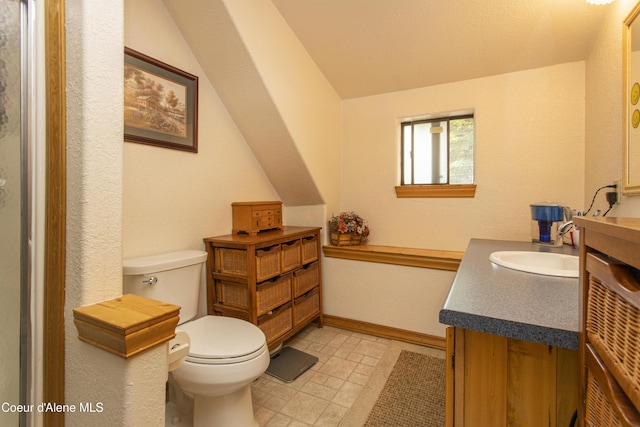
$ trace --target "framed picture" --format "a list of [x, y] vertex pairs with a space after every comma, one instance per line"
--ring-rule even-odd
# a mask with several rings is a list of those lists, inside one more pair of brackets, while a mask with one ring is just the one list
[[183, 71], [131, 49], [125, 47], [124, 64], [124, 141], [147, 144], [198, 153], [197, 139], [198, 95], [198, 77]]

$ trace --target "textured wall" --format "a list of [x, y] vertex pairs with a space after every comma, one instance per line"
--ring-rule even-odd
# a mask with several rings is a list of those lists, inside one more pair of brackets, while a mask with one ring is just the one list
[[[585, 199], [590, 201], [597, 189], [622, 178], [622, 140], [623, 136], [622, 99], [622, 23], [635, 4], [635, 0], [619, 0], [609, 6], [603, 20], [601, 30], [594, 39], [593, 47], [586, 61], [586, 124]], [[608, 216], [627, 216], [636, 217], [640, 216], [640, 196], [623, 196], [622, 203], [614, 207]], [[601, 190], [597, 200], [597, 208], [605, 210], [609, 207]]]
[[[463, 251], [471, 237], [525, 240], [530, 238], [530, 203], [551, 200], [576, 208], [582, 208], [584, 188], [584, 61], [455, 83], [344, 101], [343, 208], [356, 210], [371, 222], [371, 244], [455, 250]], [[477, 192], [473, 199], [397, 199], [393, 187], [399, 183], [399, 123], [404, 118], [469, 109], [475, 111], [475, 159]]]
[[[159, 346], [130, 360], [125, 360], [78, 340], [71, 309], [120, 296], [122, 292], [122, 159], [123, 5], [122, 1], [99, 2], [82, 0], [68, 0], [66, 6], [67, 62], [67, 143], [68, 149], [67, 190], [67, 249], [65, 321], [66, 337], [65, 399], [67, 404], [76, 406], [76, 411], [66, 413], [66, 424], [70, 426], [90, 425], [103, 426], [161, 425], [164, 417], [164, 384], [166, 380], [166, 346]], [[81, 411], [79, 405], [91, 403], [97, 412]]]
[[123, 198], [123, 233], [124, 259], [183, 249], [203, 249], [203, 237], [231, 233], [231, 203], [235, 201], [264, 200], [280, 200], [278, 195], [221, 101], [162, 2], [158, 0], [142, 0], [125, 3], [125, 45], [199, 77], [199, 107], [198, 154], [190, 153], [133, 143], [124, 143]]
[[[343, 209], [354, 209], [370, 221], [370, 244], [464, 251], [470, 238], [530, 240], [530, 203], [551, 200], [581, 209], [584, 203], [584, 61], [550, 67], [437, 86], [344, 101]], [[453, 279], [453, 273], [327, 259], [325, 265], [326, 287], [326, 313], [397, 327], [444, 337], [444, 327], [438, 323], [438, 315]], [[394, 190], [399, 181], [399, 123], [402, 118], [456, 111], [472, 108], [475, 112], [476, 146], [476, 196], [468, 199], [397, 199]], [[357, 305], [346, 305], [341, 301], [360, 301]]]

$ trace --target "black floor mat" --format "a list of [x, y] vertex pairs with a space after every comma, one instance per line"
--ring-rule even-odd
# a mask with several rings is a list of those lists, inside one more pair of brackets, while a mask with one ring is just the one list
[[317, 362], [318, 358], [291, 347], [283, 347], [279, 352], [271, 357], [270, 364], [266, 372], [271, 375], [283, 381], [288, 383], [293, 381]]

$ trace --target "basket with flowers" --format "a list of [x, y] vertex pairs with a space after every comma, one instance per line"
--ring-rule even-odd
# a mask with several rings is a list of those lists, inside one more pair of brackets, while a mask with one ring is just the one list
[[331, 217], [329, 224], [330, 237], [332, 245], [339, 246], [350, 246], [363, 244], [367, 241], [369, 234], [369, 230], [367, 221], [356, 213], [352, 211], [347, 211]]

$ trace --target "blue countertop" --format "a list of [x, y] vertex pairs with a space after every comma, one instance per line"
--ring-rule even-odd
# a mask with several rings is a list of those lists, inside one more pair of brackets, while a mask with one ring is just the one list
[[495, 265], [488, 259], [491, 253], [497, 251], [528, 251], [553, 252], [578, 255], [578, 250], [570, 246], [555, 248], [547, 247], [527, 242], [495, 240], [472, 239], [465, 253], [444, 306], [439, 315], [440, 323], [461, 328], [571, 349], [578, 349], [579, 313], [579, 279], [547, 276], [522, 272]]

